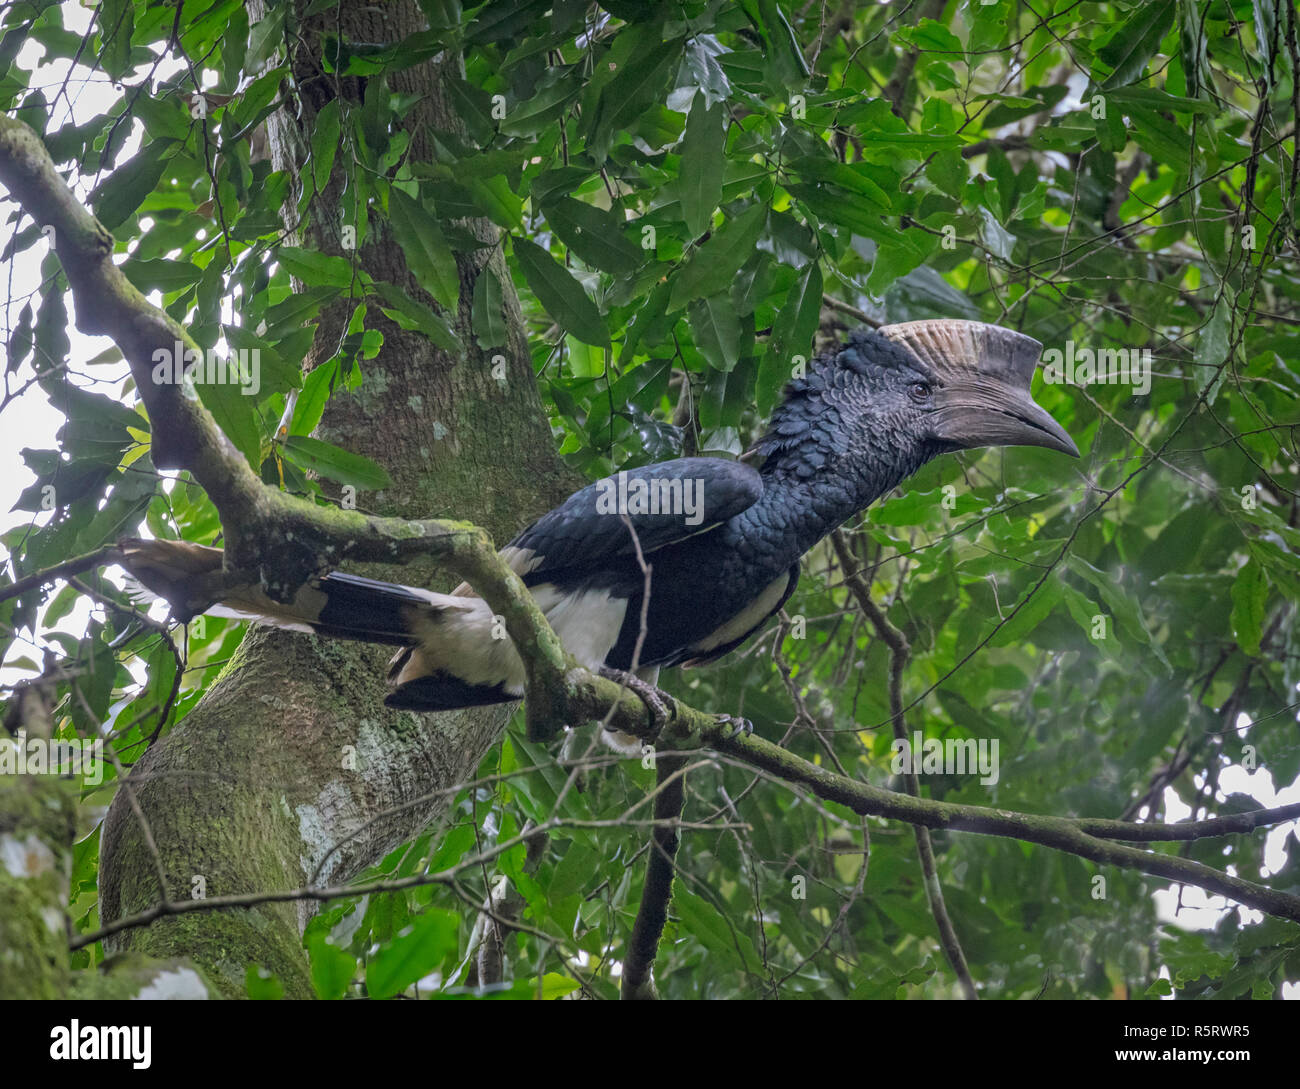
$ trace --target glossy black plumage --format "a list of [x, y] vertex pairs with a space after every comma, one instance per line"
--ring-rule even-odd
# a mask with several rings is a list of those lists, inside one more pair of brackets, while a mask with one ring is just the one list
[[[714, 527], [690, 529], [671, 517], [632, 516], [651, 574], [645, 636], [638, 659], [633, 663], [646, 578], [635, 556], [627, 525], [616, 515], [596, 513], [594, 499], [600, 484], [591, 485], [525, 530], [510, 544], [544, 559], [524, 576], [530, 586], [547, 582], [569, 593], [596, 587], [628, 602], [619, 637], [604, 663], [617, 669], [709, 662], [739, 645], [786, 601], [797, 583], [799, 558], [824, 536], [917, 468], [939, 448], [923, 441], [906, 441], [884, 410], [874, 416], [872, 434], [858, 438], [852, 422], [861, 416], [867, 383], [898, 386], [930, 377], [906, 353], [879, 335], [865, 330], [855, 333], [837, 353], [816, 359], [806, 376], [793, 381], [755, 452], [765, 457], [761, 469], [717, 458], [681, 459], [639, 467], [627, 476], [654, 480], [692, 474], [700, 481]], [[741, 630], [711, 646], [710, 639], [767, 591], [770, 597]], [[890, 403], [881, 396], [876, 407], [886, 409]]]
[[[640, 467], [585, 487], [521, 532], [501, 553], [527, 584], [569, 652], [590, 668], [641, 669], [709, 662], [740, 645], [787, 601], [797, 582], [800, 558], [816, 543], [940, 453], [977, 446], [1035, 444], [1078, 456], [1071, 438], [1028, 394], [1041, 344], [1011, 330], [969, 322], [935, 320], [859, 331], [794, 377], [753, 452], [759, 466], [717, 458], [683, 458]], [[290, 627], [402, 646], [390, 669], [392, 705], [421, 711], [518, 699], [524, 692], [523, 666], [499, 623], [468, 586], [446, 595], [333, 573], [307, 584], [289, 605], [270, 602], [253, 587], [223, 600], [226, 610]], [[134, 554], [142, 583], [184, 598], [186, 571], [221, 560], [178, 542], [137, 542]]]

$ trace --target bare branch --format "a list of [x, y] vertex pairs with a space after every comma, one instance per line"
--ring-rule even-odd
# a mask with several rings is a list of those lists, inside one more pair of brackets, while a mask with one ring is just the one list
[[[910, 645], [903, 632], [894, 625], [872, 599], [868, 583], [862, 576], [843, 531], [836, 530], [830, 538], [844, 570], [846, 584], [882, 640], [890, 649], [889, 701], [895, 738], [906, 740], [907, 734], [901, 690], [903, 674], [911, 652]], [[966, 998], [973, 1000], [978, 997], [965, 955], [948, 911], [940, 882], [929, 829], [915, 824], [913, 829], [928, 902], [938, 930], [941, 945]], [[913, 766], [904, 777], [908, 791], [914, 797], [920, 797], [919, 782]]]

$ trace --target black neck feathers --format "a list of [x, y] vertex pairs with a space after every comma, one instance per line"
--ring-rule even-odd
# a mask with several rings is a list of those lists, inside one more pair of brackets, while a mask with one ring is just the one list
[[765, 458], [761, 470], [766, 484], [808, 482], [834, 475], [850, 486], [859, 510], [917, 470], [934, 453], [920, 437], [911, 433], [899, 413], [893, 410], [889, 377], [910, 362], [907, 350], [869, 329], [854, 330], [843, 345], [812, 360], [806, 375], [792, 379], [754, 451]]

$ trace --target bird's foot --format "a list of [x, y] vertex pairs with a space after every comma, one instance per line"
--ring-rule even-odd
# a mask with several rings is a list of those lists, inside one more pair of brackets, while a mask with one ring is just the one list
[[715, 716], [715, 720], [719, 726], [726, 728], [722, 736], [723, 740], [728, 740], [741, 735], [746, 736], [753, 735], [754, 727], [751, 721], [742, 717], [723, 713]]
[[650, 715], [653, 732], [656, 737], [676, 711], [675, 700], [665, 692], [642, 680], [633, 673], [604, 666], [600, 666], [597, 671], [601, 677], [615, 682], [635, 693], [645, 705]]

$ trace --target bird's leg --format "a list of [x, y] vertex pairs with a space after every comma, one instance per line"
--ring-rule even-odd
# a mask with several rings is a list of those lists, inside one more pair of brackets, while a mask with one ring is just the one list
[[729, 726], [734, 727], [723, 735], [724, 740], [729, 740], [736, 736], [742, 735], [749, 736], [755, 731], [752, 722], [745, 718], [724, 713], [715, 715], [715, 721], [721, 726], [725, 727]]
[[606, 679], [613, 681], [634, 692], [646, 706], [649, 712], [655, 737], [662, 730], [675, 710], [675, 702], [670, 695], [629, 672], [601, 665], [597, 670], [598, 675]]

